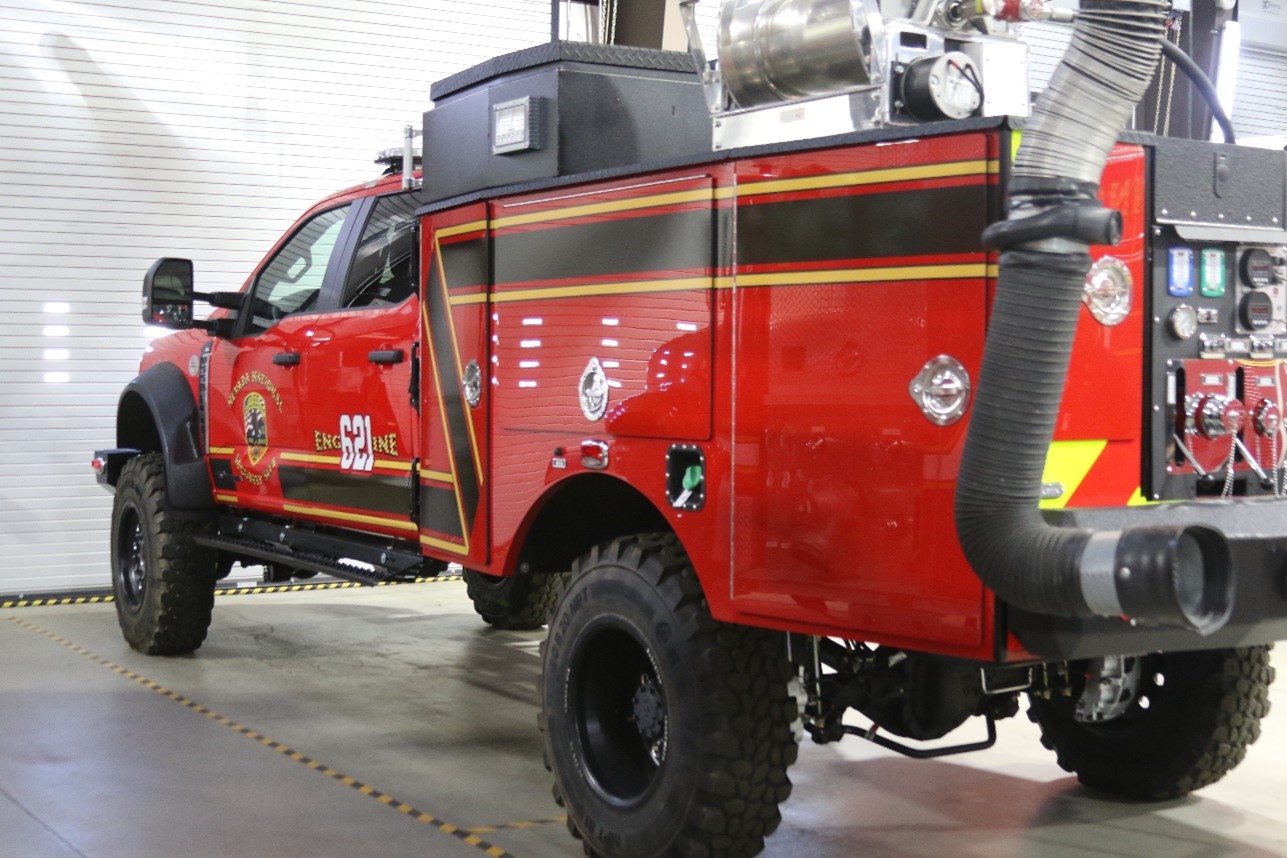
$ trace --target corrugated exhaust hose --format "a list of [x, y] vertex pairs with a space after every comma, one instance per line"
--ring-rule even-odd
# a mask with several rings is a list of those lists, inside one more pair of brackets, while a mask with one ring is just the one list
[[996, 296], [956, 490], [956, 526], [964, 553], [981, 580], [1004, 601], [1030, 612], [1067, 617], [1125, 617], [1142, 624], [1187, 628], [1206, 635], [1225, 624], [1232, 607], [1232, 577], [1228, 545], [1219, 530], [1202, 526], [1133, 528], [1107, 532], [1050, 526], [1038, 510], [1042, 474], [1065, 384], [1091, 244], [1113, 244], [1119, 239], [1120, 218], [1099, 206], [1095, 194], [1108, 154], [1155, 71], [1169, 3], [1153, 0], [1083, 1], [1067, 51], [1026, 125], [1009, 186], [1008, 219], [987, 228], [984, 243], [1001, 249]]

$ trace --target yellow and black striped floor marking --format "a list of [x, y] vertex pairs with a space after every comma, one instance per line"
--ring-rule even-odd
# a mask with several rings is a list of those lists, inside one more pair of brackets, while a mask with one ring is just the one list
[[481, 838], [478, 834], [506, 828], [530, 827], [530, 823], [515, 823], [492, 827], [483, 827], [478, 832], [451, 824], [299, 752], [180, 694], [169, 690], [155, 682], [107, 659], [47, 629], [11, 615], [8, 620], [18, 626], [38, 634], [152, 691], [250, 739], [259, 744], [361, 793], [423, 824], [450, 835], [494, 858], [516, 858], [512, 853]]
[[38, 596], [0, 597], [0, 609], [31, 607], [39, 607], [109, 603], [114, 601], [114, 596], [110, 594], [99, 594], [97, 595], [69, 596]]
[[518, 821], [485, 826], [477, 826], [466, 829], [469, 833], [478, 834], [489, 833], [502, 830], [519, 830], [530, 829], [550, 825], [567, 823], [567, 817], [565, 815], [544, 819]]
[[[360, 588], [371, 585], [348, 581], [329, 581], [312, 583], [271, 584], [235, 587], [215, 588], [216, 597], [234, 596]], [[115, 597], [108, 593], [80, 595], [58, 594], [9, 597], [0, 597], [0, 609], [112, 603]], [[406, 581], [378, 581], [375, 586], [385, 586], [453, 582], [462, 580], [462, 575], [443, 575], [430, 577], [419, 577]]]

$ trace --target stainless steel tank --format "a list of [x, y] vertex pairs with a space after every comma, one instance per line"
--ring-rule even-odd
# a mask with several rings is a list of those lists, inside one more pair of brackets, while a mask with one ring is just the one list
[[880, 12], [875, 0], [726, 0], [721, 9], [719, 48], [720, 67], [728, 90], [740, 107], [828, 94], [852, 89], [880, 81], [880, 65], [871, 55], [880, 49], [882, 30]]

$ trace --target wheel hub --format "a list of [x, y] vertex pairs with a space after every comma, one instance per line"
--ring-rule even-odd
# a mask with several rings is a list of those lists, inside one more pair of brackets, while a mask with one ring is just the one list
[[664, 760], [666, 747], [666, 715], [663, 702], [655, 677], [647, 673], [640, 676], [639, 684], [632, 699], [633, 715], [634, 722], [654, 764], [659, 765]]
[[641, 800], [659, 774], [667, 749], [668, 723], [666, 689], [649, 650], [627, 624], [603, 623], [601, 628], [580, 642], [580, 651], [569, 692], [591, 785], [611, 804], [622, 806]]
[[123, 596], [132, 607], [136, 607], [142, 603], [146, 585], [146, 564], [145, 553], [146, 549], [142, 521], [136, 513], [132, 513], [121, 522], [119, 565]]

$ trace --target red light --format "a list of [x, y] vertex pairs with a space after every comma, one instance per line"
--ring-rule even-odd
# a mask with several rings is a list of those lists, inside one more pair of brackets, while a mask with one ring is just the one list
[[580, 446], [581, 458], [581, 465], [584, 467], [599, 470], [606, 468], [609, 460], [609, 448], [605, 442], [588, 439], [582, 441]]

